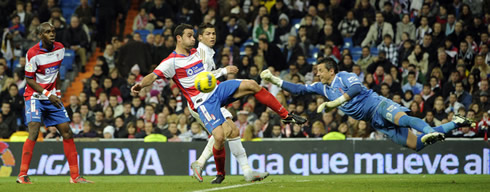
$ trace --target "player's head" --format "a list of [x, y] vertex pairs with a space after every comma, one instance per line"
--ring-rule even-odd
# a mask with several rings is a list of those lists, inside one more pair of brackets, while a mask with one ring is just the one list
[[45, 23], [41, 23], [36, 29], [36, 33], [41, 40], [42, 40], [43, 44], [47, 44], [48, 45], [53, 44], [55, 40], [56, 32], [54, 27], [51, 23], [47, 22], [43, 22]]
[[215, 45], [216, 41], [216, 30], [214, 26], [214, 25], [208, 23], [204, 23], [200, 25], [198, 31], [198, 41], [203, 43], [209, 47], [213, 47]]
[[317, 75], [320, 79], [323, 84], [330, 84], [334, 78], [336, 73], [338, 72], [338, 69], [337, 64], [332, 58], [326, 57], [328, 58], [321, 59], [318, 63], [317, 69], [318, 69]]
[[187, 24], [181, 24], [177, 26], [174, 31], [174, 36], [176, 37], [177, 41], [177, 47], [180, 47], [188, 51], [195, 45], [195, 41], [193, 28], [191, 25]]

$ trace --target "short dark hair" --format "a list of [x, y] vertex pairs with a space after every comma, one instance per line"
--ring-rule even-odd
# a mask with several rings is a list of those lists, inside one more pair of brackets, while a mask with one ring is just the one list
[[215, 26], [209, 23], [201, 23], [203, 24], [199, 25], [198, 31], [198, 35], [203, 35], [203, 32], [206, 30], [204, 29], [211, 28], [215, 28]]
[[44, 22], [40, 24], [36, 29], [36, 34], [39, 35], [43, 34], [45, 30], [45, 27], [44, 26], [54, 27], [53, 26], [50, 22]]
[[325, 67], [327, 70], [334, 69], [334, 72], [337, 73], [338, 71], [338, 67], [336, 61], [329, 57], [325, 57], [327, 58], [320, 59], [318, 62], [318, 64], [325, 64]]
[[179, 36], [183, 36], [185, 29], [191, 29], [192, 31], [193, 27], [191, 25], [183, 23], [183, 24], [178, 25], [175, 29], [174, 31], [174, 35], [175, 37]]
[[408, 75], [412, 75], [416, 76], [416, 73], [412, 71], [411, 70], [408, 74]]

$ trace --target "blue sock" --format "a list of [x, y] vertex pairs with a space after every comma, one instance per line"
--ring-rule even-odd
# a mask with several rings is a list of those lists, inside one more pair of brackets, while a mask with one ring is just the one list
[[435, 130], [424, 121], [422, 119], [406, 115], [401, 116], [398, 123], [400, 127], [410, 127], [416, 129], [416, 130], [425, 134], [433, 132], [435, 132]]
[[423, 149], [425, 146], [422, 142], [421, 140], [422, 136], [426, 135], [424, 134], [420, 134], [422, 135], [417, 136], [417, 140], [416, 149], [417, 152]]
[[457, 126], [454, 122], [449, 122], [433, 128], [435, 131], [443, 133], [447, 133], [452, 130], [458, 127]]

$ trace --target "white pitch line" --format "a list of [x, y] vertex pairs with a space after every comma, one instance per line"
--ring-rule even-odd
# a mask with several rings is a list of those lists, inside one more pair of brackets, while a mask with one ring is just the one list
[[269, 183], [271, 182], [257, 182], [253, 183], [242, 184], [227, 186], [221, 187], [217, 187], [208, 189], [193, 191], [194, 192], [204, 192], [215, 191], [228, 189], [237, 188], [253, 185], [256, 185]]

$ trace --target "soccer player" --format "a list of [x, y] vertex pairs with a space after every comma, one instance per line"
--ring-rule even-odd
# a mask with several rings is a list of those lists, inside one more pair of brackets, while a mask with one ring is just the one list
[[[371, 126], [387, 135], [390, 139], [396, 143], [414, 150], [418, 151], [422, 149], [427, 145], [432, 144], [438, 141], [444, 140], [444, 134], [453, 129], [459, 127], [470, 126], [471, 122], [464, 117], [454, 116], [452, 122], [447, 123], [437, 127], [431, 127], [425, 122], [418, 118], [409, 116], [405, 113], [410, 109], [401, 106], [391, 100], [381, 96], [371, 90], [366, 88], [354, 73], [342, 72], [338, 72], [337, 63], [328, 57], [326, 59], [319, 61], [317, 77], [322, 81], [306, 85], [290, 83], [272, 75], [269, 70], [264, 70], [261, 74], [262, 79], [269, 81], [278, 86], [294, 94], [302, 95], [305, 94], [317, 94], [325, 96], [329, 101], [322, 104], [318, 107], [317, 112], [320, 113], [324, 110], [328, 112], [337, 107], [346, 114], [358, 120], [371, 121]], [[409, 128], [413, 128], [422, 133], [419, 137], [409, 131]]]
[[79, 175], [78, 163], [76, 147], [73, 140], [73, 134], [68, 123], [70, 120], [66, 111], [60, 99], [61, 94], [59, 89], [60, 85], [57, 81], [59, 81], [59, 68], [64, 57], [64, 48], [62, 44], [55, 41], [55, 29], [50, 23], [46, 22], [38, 26], [35, 32], [40, 36], [41, 41], [29, 49], [26, 56], [27, 60], [25, 67], [25, 75], [27, 84], [24, 96], [25, 99], [26, 123], [28, 127], [29, 135], [23, 147], [20, 171], [16, 182], [23, 184], [32, 184], [27, 174], [33, 151], [39, 132], [42, 120], [46, 127], [55, 126], [60, 132], [63, 138], [64, 153], [68, 161], [70, 172], [70, 183], [94, 183], [85, 179]]
[[[201, 58], [205, 71], [212, 72], [215, 77], [218, 78], [225, 75], [229, 73], [235, 74], [238, 72], [238, 68], [235, 66], [228, 66], [221, 68], [216, 69], [216, 66], [214, 62], [214, 56], [215, 52], [213, 48], [216, 42], [216, 32], [215, 27], [211, 24], [200, 24], [198, 31], [198, 39], [199, 41], [197, 51]], [[213, 146], [215, 141], [213, 136], [211, 135], [208, 140], [206, 146], [197, 161], [191, 162], [191, 167], [194, 176], [199, 182], [203, 182], [202, 174], [202, 170], [206, 160], [208, 160], [213, 154]], [[233, 117], [231, 113], [224, 107], [221, 107], [220, 111], [225, 119], [232, 119]], [[191, 109], [189, 104], [188, 106], [190, 109], [191, 114], [204, 128], [205, 126], [200, 118], [198, 113]], [[225, 167], [216, 164], [217, 172], [221, 173], [220, 175], [224, 175], [224, 170], [220, 170]], [[226, 161], [216, 161], [215, 159], [215, 163], [223, 163]], [[217, 176], [213, 182], [217, 182], [218, 177]], [[230, 141], [233, 143], [239, 141]]]
[[213, 147], [213, 154], [217, 162], [218, 170], [222, 170], [213, 181], [212, 183], [221, 183], [224, 179], [224, 161], [225, 155], [224, 144], [225, 138], [229, 138], [229, 145], [231, 151], [238, 161], [244, 173], [245, 179], [247, 182], [262, 180], [267, 177], [269, 173], [260, 173], [252, 171], [249, 165], [245, 151], [240, 141], [239, 133], [238, 129], [231, 120], [226, 120], [220, 110], [221, 107], [244, 96], [253, 94], [259, 102], [265, 104], [281, 116], [284, 122], [289, 123], [304, 123], [306, 120], [294, 114], [289, 114], [287, 110], [277, 101], [273, 95], [252, 80], [230, 80], [220, 83], [211, 93], [203, 93], [194, 88], [194, 81], [197, 74], [205, 70], [200, 55], [196, 50], [192, 48], [195, 43], [193, 27], [187, 24], [180, 24], [174, 31], [177, 41], [176, 50], [160, 63], [154, 71], [143, 78], [142, 82], [138, 83], [132, 87], [132, 92], [137, 93], [143, 88], [149, 86], [158, 78], [172, 78], [188, 101], [191, 108], [197, 111], [207, 130], [212, 133], [215, 140]]

